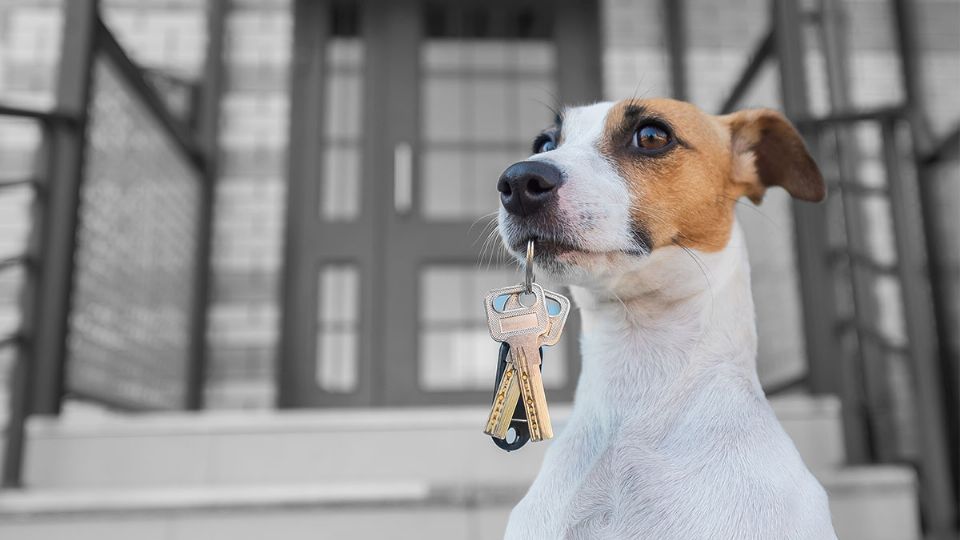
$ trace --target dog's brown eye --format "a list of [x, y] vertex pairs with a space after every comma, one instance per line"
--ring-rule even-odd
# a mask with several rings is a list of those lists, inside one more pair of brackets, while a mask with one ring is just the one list
[[632, 145], [643, 150], [655, 151], [665, 149], [672, 141], [670, 134], [662, 127], [655, 124], [646, 124], [640, 126], [634, 133], [632, 141]]

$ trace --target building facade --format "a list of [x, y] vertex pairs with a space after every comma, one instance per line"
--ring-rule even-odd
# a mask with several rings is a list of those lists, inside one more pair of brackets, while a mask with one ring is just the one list
[[[635, 96], [668, 96], [674, 93], [668, 48], [671, 39], [663, 1], [603, 0], [597, 5], [598, 17], [581, 19], [560, 35], [552, 26], [563, 18], [503, 10], [503, 27], [479, 10], [410, 2], [400, 13], [423, 22], [421, 41], [415, 45], [421, 67], [410, 88], [385, 89], [370, 85], [366, 54], [378, 44], [365, 42], [378, 22], [352, 4], [335, 4], [317, 20], [329, 25], [323, 108], [329, 112], [321, 139], [317, 216], [345, 238], [370, 245], [363, 257], [376, 261], [377, 238], [398, 225], [372, 224], [379, 210], [362, 201], [377, 160], [370, 157], [368, 107], [376, 91], [382, 103], [410, 92], [423, 104], [408, 148], [418, 187], [412, 209], [439, 229], [463, 222], [473, 225], [463, 242], [474, 243], [458, 261], [431, 262], [428, 248], [414, 261], [418, 294], [406, 331], [417, 336], [401, 363], [418, 371], [417, 380], [394, 392], [484, 392], [495, 348], [486, 341], [476, 298], [488, 285], [516, 280], [514, 270], [497, 265], [503, 255], [479, 234], [490, 232], [484, 217], [497, 209], [495, 182], [501, 168], [525, 155], [528, 138], [548, 122], [564, 94], [611, 99]], [[285, 228], [287, 208], [294, 12], [290, 1], [235, 1], [228, 4], [224, 65], [226, 86], [221, 105], [219, 181], [216, 190], [206, 403], [209, 408], [272, 408], [278, 401]], [[408, 286], [346, 263], [347, 255], [322, 248], [316, 263], [313, 345], [297, 349], [321, 392], [334, 396], [372, 385], [358, 404], [389, 404], [397, 399], [383, 397], [388, 373], [372, 374], [370, 365], [389, 364], [392, 350], [382, 327], [374, 334], [367, 321], [395, 291]], [[773, 192], [759, 209], [743, 203], [737, 210], [750, 246], [760, 339], [759, 369], [765, 383], [785, 380], [806, 368], [790, 206], [783, 193]], [[708, 111], [717, 112], [752, 48], [768, 27], [767, 3], [762, 0], [686, 1], [688, 56], [686, 98]], [[201, 3], [172, 0], [103, 0], [108, 23], [139, 63], [190, 80], [202, 72], [205, 38], [205, 8]], [[60, 32], [60, 3], [52, 0], [9, 1], [0, 8], [0, 97], [40, 105], [51, 103]], [[895, 103], [902, 97], [891, 12], [884, 1], [847, 1], [853, 102], [864, 107]], [[951, 93], [960, 82], [957, 54], [959, 3], [951, 0], [925, 0], [919, 4], [925, 86], [935, 130], [945, 131], [960, 113], [960, 104]], [[28, 126], [7, 123], [0, 132], [0, 150], [6, 174], [28, 168], [26, 156], [38, 145], [39, 133]], [[14, 251], [25, 239], [28, 193], [0, 201], [0, 251]], [[809, 56], [812, 111], [827, 112], [823, 59], [814, 45]], [[778, 81], [769, 65], [756, 88], [740, 105], [778, 107]], [[5, 275], [0, 283], [0, 324], [15, 327], [17, 275]], [[557, 357], [569, 357], [547, 373], [555, 388], [568, 388], [575, 373], [576, 343], [571, 339]], [[600, 74], [600, 80], [570, 94], [558, 74], [574, 68]], [[596, 55], [564, 55], [564, 42], [582, 34], [597, 40]], [[442, 304], [429, 305], [435, 290], [457, 291]], [[417, 238], [400, 239], [404, 252], [418, 252]], [[457, 366], [443, 365], [445, 351], [452, 346]], [[435, 250], [457, 251], [457, 246], [439, 246]], [[404, 118], [403, 112], [387, 111], [394, 118]]]

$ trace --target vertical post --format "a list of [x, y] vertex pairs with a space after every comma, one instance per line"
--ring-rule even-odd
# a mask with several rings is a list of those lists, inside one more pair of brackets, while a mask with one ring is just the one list
[[[874, 341], [863, 335], [862, 328], [875, 328], [877, 303], [868, 272], [853, 261], [857, 246], [867, 246], [863, 227], [866, 222], [862, 207], [854, 189], [844, 191], [844, 187], [857, 182], [859, 157], [853, 129], [839, 125], [831, 128], [833, 137], [827, 143], [836, 145], [841, 199], [844, 216], [843, 221], [847, 252], [850, 257], [850, 278], [856, 323], [854, 327], [858, 342], [856, 354], [842, 363], [837, 387], [844, 400], [845, 435], [847, 439], [847, 458], [853, 462], [867, 462], [872, 454], [870, 444], [873, 435], [879, 435], [882, 441], [889, 430], [883, 425], [872, 424], [879, 434], [872, 434], [861, 412], [861, 403], [874, 402], [887, 392], [874, 382], [879, 378], [868, 376], [873, 364], [870, 359], [880, 358], [883, 353]], [[820, 35], [826, 70], [830, 109], [834, 113], [841, 113], [850, 109], [852, 105], [849, 88], [849, 57], [847, 15], [840, 0], [821, 0]], [[859, 384], [865, 378], [867, 384]]]
[[211, 268], [211, 251], [215, 189], [219, 172], [218, 166], [220, 109], [223, 92], [224, 68], [224, 30], [228, 7], [226, 0], [209, 0], [207, 12], [207, 42], [204, 73], [201, 90], [199, 123], [197, 129], [198, 139], [204, 158], [203, 180], [200, 194], [194, 284], [194, 294], [191, 316], [191, 331], [186, 398], [186, 409], [198, 410], [203, 407], [207, 352], [207, 318], [210, 294], [209, 287]]
[[328, 3], [311, 0], [293, 0], [293, 37], [290, 76], [290, 109], [289, 140], [282, 290], [282, 312], [276, 365], [277, 407], [286, 408], [304, 404], [302, 370], [309, 365], [306, 344], [316, 327], [312, 323], [313, 319], [303, 315], [316, 312], [316, 296], [306, 291], [316, 291], [317, 275], [310, 272], [308, 262], [316, 259], [316, 242], [307, 233], [316, 213], [316, 177], [322, 169], [320, 151], [322, 144], [324, 50], [329, 31]]
[[557, 64], [557, 85], [560, 105], [570, 105], [594, 103], [601, 94], [602, 76], [600, 65], [600, 40], [598, 35], [600, 10], [598, 3], [594, 0], [566, 1], [554, 11], [554, 23], [553, 32], [557, 58], [564, 59]]
[[[793, 202], [800, 281], [803, 303], [806, 353], [809, 360], [809, 380], [814, 393], [835, 392], [837, 375], [835, 365], [841, 357], [835, 333], [837, 320], [830, 284], [832, 280], [826, 249], [827, 232], [824, 207], [801, 202]], [[788, 117], [794, 120], [806, 117], [810, 114], [800, 12], [794, 0], [773, 0], [773, 14], [774, 40], [780, 65], [780, 90], [783, 107]], [[808, 129], [801, 128], [808, 140], [815, 134]]]
[[[806, 355], [808, 362], [808, 380], [813, 393], [839, 393], [844, 402], [844, 420], [847, 449], [856, 455], [864, 441], [857, 434], [862, 433], [862, 421], [856, 413], [856, 404], [848, 402], [849, 396], [839, 391], [841, 374], [839, 366], [843, 358], [837, 334], [838, 316], [833, 298], [833, 278], [827, 251], [828, 241], [826, 211], [824, 206], [795, 201], [792, 205], [795, 229], [795, 239], [799, 270], [799, 278], [802, 297]], [[772, 0], [772, 20], [775, 47], [780, 65], [780, 90], [784, 110], [788, 117], [795, 120], [809, 116], [809, 103], [803, 40], [802, 16], [795, 0]], [[802, 126], [805, 137], [812, 144], [816, 133]]]
[[897, 267], [908, 339], [909, 364], [914, 380], [920, 440], [919, 448], [921, 480], [920, 484], [921, 506], [928, 538], [935, 540], [946, 540], [953, 537], [956, 515], [956, 498], [950, 478], [950, 463], [947, 453], [946, 422], [943, 407], [940, 375], [936, 361], [937, 355], [936, 338], [931, 294], [926, 282], [926, 258], [917, 184], [914, 178], [904, 177], [900, 157], [901, 147], [897, 143], [898, 131], [895, 119], [885, 119], [883, 125], [883, 155], [890, 195], [890, 206], [893, 219], [897, 258]]
[[[28, 399], [27, 388], [29, 381], [29, 361], [22, 338], [18, 338], [18, 342], [13, 346], [19, 346], [15, 362], [11, 370], [11, 375], [8, 383], [10, 395], [8, 417], [5, 429], [2, 474], [0, 478], [0, 487], [5, 489], [22, 487], [22, 470], [26, 416], [26, 407]], [[27, 272], [31, 271], [28, 267]]]
[[96, 35], [97, 0], [74, 0], [64, 5], [65, 29], [60, 58], [55, 117], [44, 118], [44, 152], [46, 160], [33, 210], [26, 269], [27, 278], [21, 297], [22, 321], [17, 359], [12, 371], [9, 419], [7, 424], [0, 487], [21, 488], [26, 422], [31, 413], [58, 414], [63, 390], [63, 371], [73, 269], [73, 258], [85, 140], [86, 116]]
[[944, 401], [949, 429], [949, 439], [953, 485], [960, 483], [960, 411], [960, 395], [955, 387], [956, 379], [957, 352], [953, 347], [950, 337], [956, 330], [956, 317], [953, 304], [957, 300], [950, 293], [950, 255], [942, 246], [947, 242], [952, 242], [955, 234], [947, 225], [948, 221], [941, 214], [943, 208], [935, 184], [938, 180], [931, 172], [932, 166], [919, 160], [933, 149], [933, 136], [925, 107], [922, 65], [920, 57], [921, 49], [917, 34], [916, 3], [908, 0], [892, 0], [892, 17], [896, 25], [896, 43], [900, 58], [901, 73], [910, 121], [914, 152], [918, 159], [917, 164], [920, 203], [928, 263], [927, 269], [932, 290], [932, 299], [936, 323], [940, 368], [942, 374]]
[[916, 15], [915, 2], [911, 0], [891, 0], [892, 18], [896, 27], [896, 45], [900, 60], [901, 79], [906, 100], [907, 108], [911, 116], [911, 125], [914, 141], [914, 147], [920, 149], [920, 155], [931, 148], [933, 142], [930, 127], [922, 107], [924, 92], [924, 87], [919, 56], [920, 47], [916, 33]]
[[42, 191], [45, 196], [44, 222], [41, 229], [38, 283], [32, 335], [29, 335], [33, 367], [32, 405], [29, 412], [39, 414], [59, 414], [64, 382], [64, 371], [74, 265], [74, 257], [83, 171], [88, 104], [90, 93], [98, 14], [98, 0], [72, 0], [64, 3], [65, 30], [61, 49], [56, 96], [56, 111], [77, 118], [74, 123], [54, 122], [50, 129], [50, 164]]
[[686, 69], [687, 39], [685, 15], [685, 0], [663, 0], [662, 4], [666, 21], [665, 21], [668, 34], [665, 39], [668, 50], [671, 75], [671, 82], [673, 98], [679, 100], [688, 100]]

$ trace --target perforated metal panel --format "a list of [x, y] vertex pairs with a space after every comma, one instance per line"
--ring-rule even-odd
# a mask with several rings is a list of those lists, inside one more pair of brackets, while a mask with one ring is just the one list
[[175, 408], [183, 406], [190, 334], [189, 324], [198, 227], [199, 173], [149, 109], [137, 97], [107, 57], [95, 60], [88, 140], [77, 237], [76, 266], [67, 351], [67, 391], [111, 403], [140, 408]]

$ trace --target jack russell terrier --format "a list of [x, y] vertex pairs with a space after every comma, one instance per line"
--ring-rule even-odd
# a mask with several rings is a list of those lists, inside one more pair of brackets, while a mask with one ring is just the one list
[[779, 186], [804, 202], [824, 199], [825, 182], [797, 132], [781, 114], [771, 110], [749, 110], [724, 116], [710, 116], [691, 104], [665, 99], [642, 99], [570, 108], [534, 141], [533, 156], [506, 169], [498, 183], [502, 206], [497, 220], [506, 248], [522, 262], [528, 238], [535, 240], [537, 267], [557, 282], [569, 285], [583, 316], [582, 368], [572, 413], [560, 436], [551, 444], [536, 480], [510, 516], [505, 538], [529, 540], [538, 538], [691, 540], [764, 539], [835, 539], [825, 491], [807, 468], [770, 407], [757, 377], [755, 317], [745, 241], [734, 216], [734, 204], [742, 195], [759, 204], [767, 187]]

